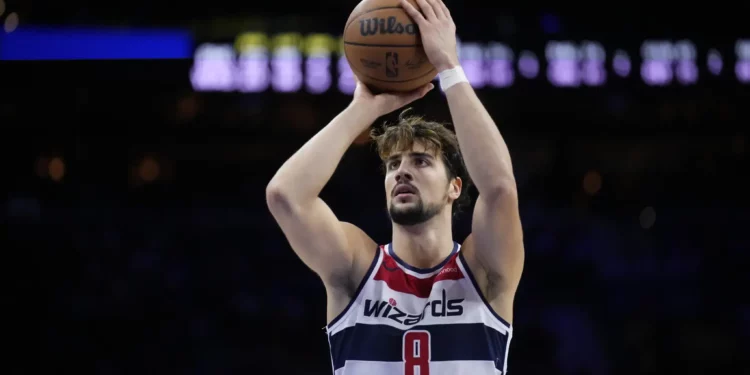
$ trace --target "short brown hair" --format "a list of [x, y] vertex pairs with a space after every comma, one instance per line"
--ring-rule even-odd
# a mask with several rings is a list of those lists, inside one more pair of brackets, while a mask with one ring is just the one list
[[453, 214], [456, 215], [472, 202], [469, 193], [471, 182], [461, 154], [456, 134], [445, 125], [441, 123], [426, 120], [421, 116], [408, 115], [410, 108], [399, 113], [398, 122], [394, 124], [384, 123], [380, 129], [373, 129], [370, 134], [371, 138], [376, 144], [379, 157], [384, 161], [395, 152], [403, 152], [412, 149], [414, 142], [421, 142], [427, 150], [439, 153], [447, 169], [449, 179], [459, 177], [462, 181], [462, 188], [460, 196], [453, 203]]

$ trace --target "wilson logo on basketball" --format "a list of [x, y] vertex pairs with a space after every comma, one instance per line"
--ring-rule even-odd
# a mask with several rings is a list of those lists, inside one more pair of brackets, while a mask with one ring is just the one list
[[369, 36], [378, 34], [401, 34], [416, 35], [418, 29], [414, 23], [405, 25], [397, 21], [396, 16], [391, 16], [387, 18], [377, 18], [377, 17], [359, 20], [360, 26], [360, 34], [363, 36]]
[[387, 301], [374, 301], [369, 299], [365, 299], [364, 314], [365, 317], [385, 318], [390, 319], [398, 323], [403, 324], [408, 326], [417, 324], [421, 321], [428, 315], [434, 317], [442, 317], [459, 316], [463, 314], [463, 308], [462, 303], [465, 299], [447, 299], [445, 290], [442, 290], [442, 299], [428, 301], [419, 315], [409, 314], [396, 307], [396, 301], [392, 298]]

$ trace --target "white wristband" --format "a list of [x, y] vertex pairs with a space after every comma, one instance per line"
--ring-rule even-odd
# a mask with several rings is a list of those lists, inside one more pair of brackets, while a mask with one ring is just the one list
[[439, 79], [442, 91], [445, 91], [449, 88], [459, 83], [464, 82], [470, 83], [464, 72], [460, 65], [452, 69], [448, 69], [443, 71], [439, 73]]

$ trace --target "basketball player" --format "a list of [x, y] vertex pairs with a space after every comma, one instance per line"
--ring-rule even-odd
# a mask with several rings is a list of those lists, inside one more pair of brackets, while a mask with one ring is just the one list
[[[419, 26], [426, 54], [439, 73], [455, 129], [455, 134], [441, 125], [401, 114], [399, 123], [374, 136], [385, 168], [385, 188], [387, 208], [392, 222], [392, 241], [380, 246], [354, 224], [342, 222], [318, 196], [350, 144], [378, 118], [421, 98], [434, 87], [431, 83], [409, 94], [372, 94], [364, 85], [358, 84], [351, 104], [283, 164], [266, 188], [269, 209], [296, 253], [323, 281], [327, 294], [327, 331], [334, 374], [379, 375], [393, 374], [420, 375], [499, 375], [507, 372], [508, 348], [511, 340], [514, 296], [522, 273], [524, 254], [516, 186], [509, 153], [499, 131], [467, 81], [458, 62], [454, 21], [442, 0], [417, 0], [419, 10], [402, 0], [402, 5]], [[461, 245], [453, 241], [452, 230], [452, 211], [466, 197], [469, 181], [466, 171], [480, 192], [472, 216], [472, 232]]]

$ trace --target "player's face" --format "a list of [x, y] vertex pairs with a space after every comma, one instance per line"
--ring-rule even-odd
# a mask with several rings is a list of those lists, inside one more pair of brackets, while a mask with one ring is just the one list
[[444, 164], [440, 155], [426, 150], [421, 144], [416, 143], [411, 151], [395, 153], [385, 162], [386, 173], [385, 184], [388, 212], [393, 222], [402, 225], [413, 225], [425, 222], [444, 210], [450, 208], [453, 201], [460, 195], [461, 183], [460, 179], [449, 179], [446, 166]]

